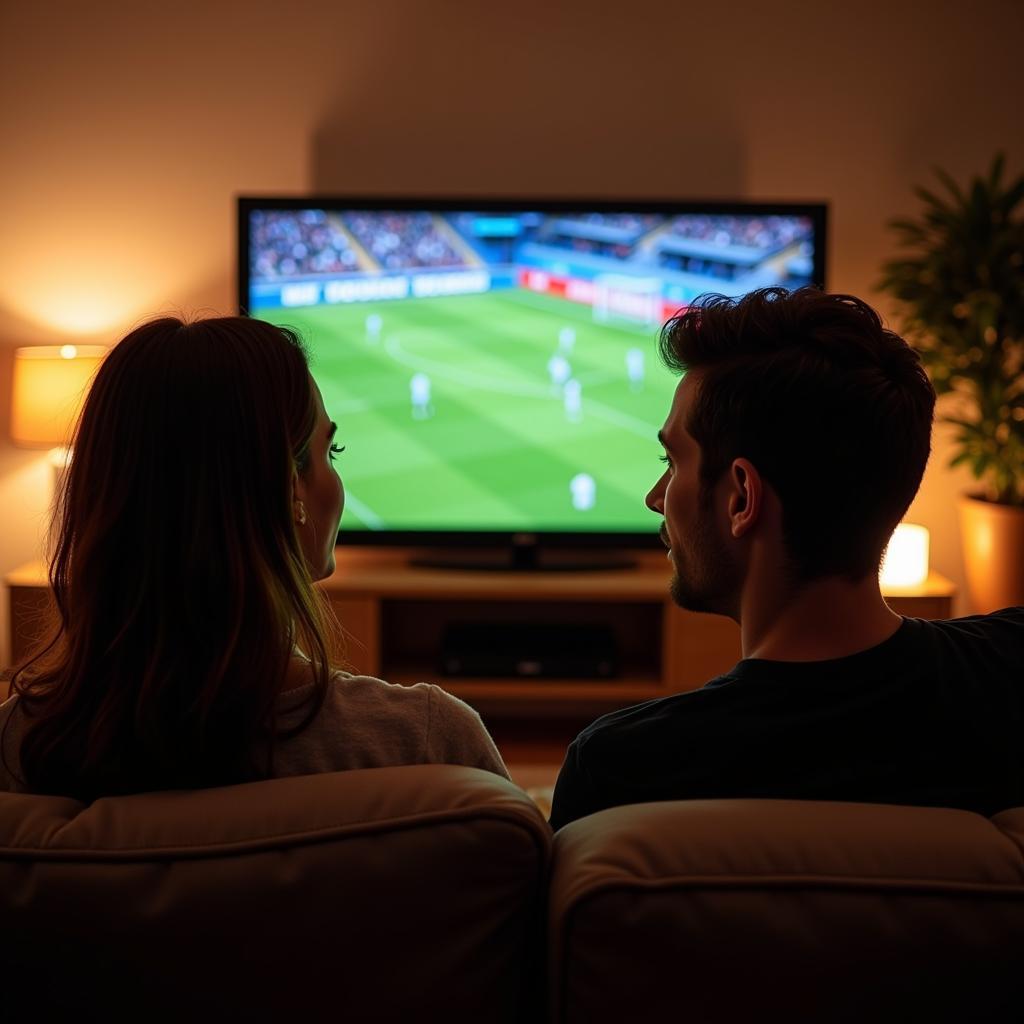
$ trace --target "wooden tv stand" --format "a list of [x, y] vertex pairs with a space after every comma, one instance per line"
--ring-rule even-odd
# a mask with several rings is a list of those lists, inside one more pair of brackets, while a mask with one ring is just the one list
[[[512, 572], [410, 567], [410, 551], [373, 552], [348, 549], [338, 553], [338, 570], [323, 585], [341, 622], [354, 635], [347, 654], [356, 670], [401, 683], [436, 681], [480, 710], [495, 715], [595, 712], [698, 686], [738, 660], [739, 638], [735, 624], [720, 617], [681, 612], [668, 599], [669, 566], [663, 553], [641, 552], [635, 568], [573, 572]], [[619, 671], [613, 679], [575, 679], [504, 677], [470, 678], [442, 674], [441, 637], [446, 626], [455, 622], [511, 622], [601, 626], [611, 630], [618, 653]]]

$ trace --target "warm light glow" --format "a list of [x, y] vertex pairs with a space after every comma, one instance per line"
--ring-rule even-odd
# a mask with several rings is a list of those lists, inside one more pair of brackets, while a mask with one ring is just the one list
[[[16, 311], [26, 322], [37, 326], [44, 335], [86, 337], [101, 340], [123, 333], [133, 320], [151, 313], [150, 305], [159, 304], [159, 297], [150, 297], [150, 289], [142, 289], [143, 282], [130, 279], [120, 293], [108, 282], [96, 281], [94, 272], [82, 266], [80, 276], [88, 275], [88, 282], [75, 281], [54, 285], [53, 274], [26, 281], [23, 291], [9, 299]], [[130, 301], [140, 289], [145, 297], [140, 301]]]
[[48, 459], [52, 467], [56, 470], [61, 472], [67, 469], [70, 463], [72, 449], [66, 446], [60, 445], [51, 449], [48, 454]]
[[12, 440], [17, 444], [27, 447], [50, 447], [67, 443], [94, 372], [108, 349], [103, 346], [81, 346], [66, 345], [20, 348], [15, 349], [10, 427]]
[[923, 526], [905, 523], [901, 523], [896, 528], [888, 546], [881, 568], [880, 581], [883, 588], [888, 587], [898, 588], [919, 586], [927, 579], [929, 568], [929, 531]]
[[[4, 223], [5, 252], [12, 255], [0, 262], [0, 305], [23, 332], [21, 343], [38, 342], [111, 344], [143, 319], [211, 304], [211, 287], [221, 289], [212, 304], [219, 309], [227, 300], [229, 258], [228, 206], [220, 201], [213, 206], [219, 219], [211, 236], [211, 212], [200, 203], [184, 222], [172, 203], [163, 211], [152, 200], [153, 191], [177, 179], [154, 177], [129, 198], [123, 176], [113, 185], [105, 179], [76, 180], [76, 190], [66, 189], [66, 181], [56, 174], [50, 187], [34, 183], [26, 192], [13, 224]], [[89, 199], [86, 208], [78, 208], [72, 198], [76, 194]]]

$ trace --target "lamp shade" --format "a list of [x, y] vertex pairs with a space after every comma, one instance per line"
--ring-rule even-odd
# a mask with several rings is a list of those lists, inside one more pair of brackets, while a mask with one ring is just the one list
[[929, 564], [929, 531], [924, 526], [902, 523], [897, 526], [891, 538], [882, 563], [880, 580], [883, 587], [894, 588], [920, 586], [928, 578]]
[[11, 436], [15, 443], [22, 446], [48, 448], [69, 443], [71, 433], [93, 375], [108, 348], [101, 346], [77, 346], [69, 344], [61, 346], [40, 346], [16, 348], [15, 354], [12, 391]]

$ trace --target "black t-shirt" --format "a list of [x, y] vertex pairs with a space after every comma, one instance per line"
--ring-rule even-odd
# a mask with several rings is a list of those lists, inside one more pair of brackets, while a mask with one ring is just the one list
[[554, 790], [551, 823], [554, 828], [604, 808], [630, 803], [693, 798], [791, 798], [952, 807], [988, 814], [1024, 803], [1024, 606], [984, 615], [941, 621], [906, 618], [893, 636], [878, 646], [841, 659], [813, 662], [782, 662], [748, 658], [698, 690], [657, 699], [605, 715], [583, 730], [570, 746]]

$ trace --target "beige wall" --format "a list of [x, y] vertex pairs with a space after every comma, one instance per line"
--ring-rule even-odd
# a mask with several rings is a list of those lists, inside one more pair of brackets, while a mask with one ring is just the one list
[[[0, 574], [38, 554], [51, 480], [44, 455], [13, 448], [7, 438], [12, 350], [17, 345], [69, 339], [109, 341], [142, 316], [169, 309], [233, 311], [233, 195], [307, 190], [687, 196], [827, 199], [832, 207], [831, 288], [870, 296], [880, 262], [892, 250], [883, 222], [914, 207], [908, 188], [938, 162], [960, 177], [986, 166], [996, 149], [1006, 148], [1016, 171], [1024, 164], [1019, 48], [1024, 32], [1024, 5], [1017, 0], [977, 0], [973, 3], [706, 3], [635, 1], [629, 4], [375, 0], [371, 3], [317, 2], [48, 2], [0, 4], [0, 35], [7, 43], [0, 67], [0, 488]], [[943, 469], [946, 445], [940, 431], [935, 457], [910, 517], [932, 528], [935, 567], [963, 583], [954, 514], [954, 497], [970, 482]]]

